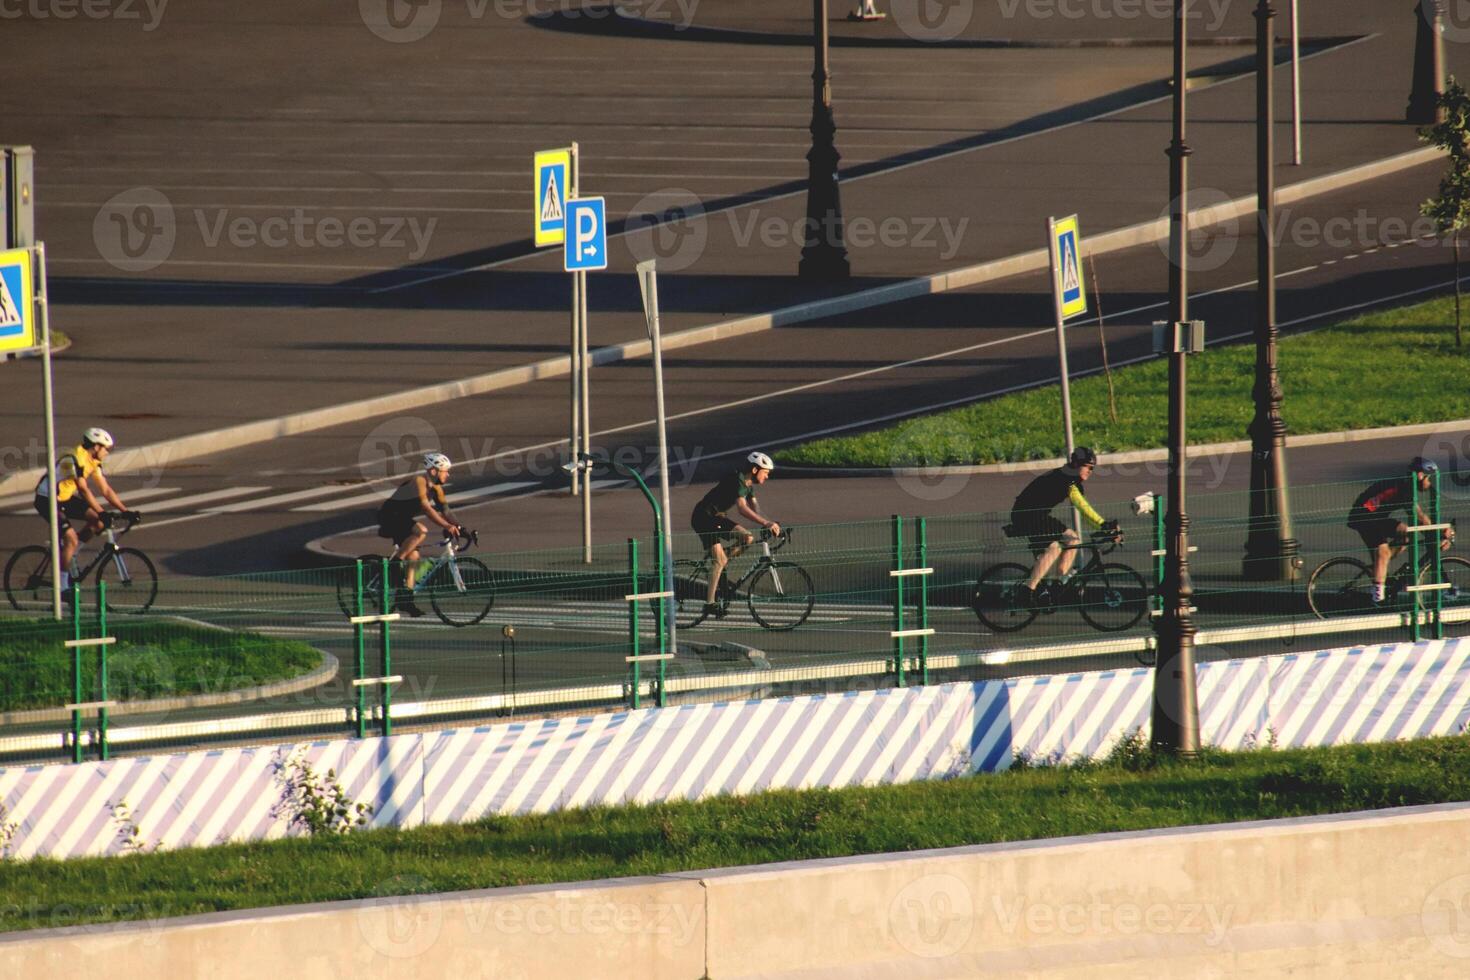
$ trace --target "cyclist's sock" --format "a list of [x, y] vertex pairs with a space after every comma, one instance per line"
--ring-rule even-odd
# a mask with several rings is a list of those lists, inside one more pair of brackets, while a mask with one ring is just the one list
[[70, 582], [71, 578], [70, 573], [66, 571], [62, 571], [60, 577], [60, 587], [62, 591], [64, 591], [70, 588]]
[[1373, 602], [1380, 603], [1384, 601], [1386, 594], [1386, 586], [1382, 583], [1373, 583], [1371, 592]]

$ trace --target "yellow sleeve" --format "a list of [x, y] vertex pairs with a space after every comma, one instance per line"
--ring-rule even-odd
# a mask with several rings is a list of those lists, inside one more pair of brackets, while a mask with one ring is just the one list
[[1069, 499], [1072, 505], [1096, 528], [1100, 528], [1105, 521], [1093, 508], [1084, 497], [1079, 487], [1074, 484], [1069, 491]]

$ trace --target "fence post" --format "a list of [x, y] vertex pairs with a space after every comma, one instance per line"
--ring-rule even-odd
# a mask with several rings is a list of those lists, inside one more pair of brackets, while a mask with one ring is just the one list
[[[361, 681], [366, 677], [365, 656], [365, 626], [361, 619], [366, 614], [363, 585], [364, 571], [362, 559], [355, 561], [355, 603], [354, 607], [358, 621], [353, 623], [355, 646], [355, 679]], [[366, 738], [366, 687], [359, 683], [356, 687], [356, 738]]]
[[[928, 585], [931, 575], [922, 575], [919, 579], [918, 625], [921, 630], [928, 630]], [[916, 531], [918, 562], [918, 568], [928, 568], [926, 521], [925, 517], [917, 517], [916, 522]], [[919, 666], [921, 674], [921, 684], [927, 686], [929, 682], [927, 658], [929, 642], [928, 633], [919, 636]]]
[[[904, 630], [904, 590], [905, 578], [901, 576], [894, 576], [894, 596], [893, 629], [895, 635], [893, 639], [894, 663], [896, 686], [905, 687], [904, 656], [904, 638], [901, 634]], [[892, 567], [895, 572], [903, 571], [903, 518], [898, 515], [891, 515], [892, 535]]]
[[[381, 704], [382, 716], [381, 731], [384, 738], [391, 736], [391, 668], [390, 623], [386, 618], [380, 621], [381, 657], [380, 669], [381, 685]], [[392, 586], [390, 578], [390, 563], [388, 557], [383, 557], [381, 569], [381, 614], [386, 617], [390, 613], [392, 598]]]
[[[1441, 512], [1441, 473], [1437, 470], [1432, 473], [1432, 487], [1431, 524], [1438, 525], [1442, 523]], [[1444, 589], [1434, 589], [1435, 606], [1433, 619], [1435, 639], [1444, 639], [1444, 633], [1442, 617]], [[1436, 539], [1434, 550], [1434, 582], [1439, 585], [1444, 581], [1442, 557], [1443, 552]], [[1438, 535], [1442, 536], [1444, 532], [1440, 531]]]
[[638, 620], [640, 603], [637, 597], [640, 593], [638, 568], [639, 560], [637, 539], [629, 537], [627, 541], [628, 545], [628, 557], [631, 589], [629, 603], [629, 637], [631, 664], [631, 710], [638, 710], [640, 706], [641, 673], [639, 625]]
[[1151, 605], [1155, 613], [1162, 613], [1165, 571], [1166, 543], [1163, 498], [1161, 494], [1153, 492], [1154, 531], [1154, 544], [1152, 553], [1154, 560], [1155, 586], [1151, 600]]
[[[1420, 537], [1422, 532], [1415, 531], [1410, 533], [1410, 547], [1411, 557], [1408, 587], [1412, 601], [1410, 629], [1412, 642], [1418, 642], [1421, 638], [1421, 615], [1422, 609], [1421, 594], [1417, 589], [1420, 564]], [[1419, 501], [1418, 473], [1412, 469], [1407, 473], [1411, 491], [1411, 508], [1409, 519], [1412, 526], [1417, 526], [1420, 508]]]
[[[109, 758], [108, 733], [108, 708], [106, 703], [108, 699], [108, 644], [104, 643], [98, 647], [99, 663], [99, 688], [96, 699], [101, 703], [98, 712], [99, 759], [104, 762]], [[98, 639], [108, 637], [106, 615], [106, 583], [100, 576], [97, 583], [98, 621]]]
[[82, 739], [82, 710], [80, 706], [85, 700], [83, 690], [82, 653], [81, 590], [80, 584], [73, 580], [70, 589], [73, 635], [73, 700], [72, 725], [72, 763], [79, 763], [83, 762]]

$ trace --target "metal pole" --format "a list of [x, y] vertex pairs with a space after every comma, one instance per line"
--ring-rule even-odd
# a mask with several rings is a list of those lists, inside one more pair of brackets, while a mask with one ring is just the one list
[[[355, 669], [354, 679], [361, 681], [366, 677], [365, 655], [365, 626], [362, 622], [354, 623]], [[358, 617], [366, 615], [363, 586], [364, 578], [364, 568], [362, 560], [358, 559], [355, 563], [355, 612]], [[358, 684], [356, 694], [357, 738], [366, 738], [366, 686]], [[386, 589], [388, 581], [385, 576], [381, 581]]]
[[1167, 517], [1165, 606], [1158, 622], [1159, 656], [1155, 676], [1151, 742], [1156, 749], [1193, 757], [1199, 750], [1199, 728], [1193, 642], [1197, 631], [1191, 619], [1192, 584], [1188, 572], [1188, 519], [1185, 507], [1186, 469], [1186, 355], [1176, 334], [1188, 318], [1187, 267], [1187, 216], [1188, 158], [1192, 152], [1186, 141], [1187, 29], [1187, 0], [1174, 0], [1174, 49], [1173, 138], [1167, 152], [1171, 160], [1170, 299], [1176, 350], [1170, 355], [1169, 390], [1169, 512]]
[[[1057, 267], [1055, 248], [1049, 244], [1053, 300], [1060, 378], [1066, 455], [1070, 457], [1074, 447], [1074, 439], [1069, 380], [1069, 371], [1060, 285], [1060, 271]], [[1047, 218], [1048, 243], [1054, 242], [1056, 222], [1054, 218]]]
[[[644, 287], [643, 297], [652, 352], [657, 424], [658, 462], [662, 511], [663, 515], [671, 515], [664, 389], [656, 264], [656, 260], [649, 260], [638, 265], [640, 285]], [[663, 539], [659, 544], [663, 559], [660, 591], [673, 592], [673, 556], [672, 529], [666, 525], [670, 519], [666, 516]], [[670, 650], [677, 652], [675, 618], [672, 614], [673, 604], [669, 599], [660, 600], [660, 616], [665, 625]]]
[[[390, 622], [385, 619], [379, 623], [380, 637], [380, 666], [379, 670], [381, 694], [380, 702], [382, 714], [381, 733], [384, 738], [391, 736], [391, 693], [392, 685], [388, 679], [391, 675]], [[386, 617], [391, 611], [392, 595], [389, 560], [385, 557], [382, 563], [381, 607], [380, 612]]]
[[1275, 219], [1275, 169], [1274, 10], [1269, 0], [1260, 0], [1255, 13], [1257, 24], [1257, 164], [1258, 204], [1256, 317], [1255, 332], [1256, 355], [1253, 394], [1255, 413], [1248, 430], [1252, 443], [1248, 530], [1243, 568], [1246, 578], [1261, 581], [1293, 581], [1297, 576], [1298, 543], [1292, 536], [1287, 489], [1285, 447], [1286, 426], [1280, 411], [1283, 394], [1277, 366]]
[[43, 358], [43, 406], [47, 459], [47, 478], [52, 504], [48, 514], [49, 542], [51, 569], [53, 618], [59, 621], [62, 617], [60, 578], [61, 564], [59, 550], [59, 519], [56, 506], [57, 492], [56, 481], [57, 459], [54, 417], [54, 394], [46, 278], [45, 243], [38, 243], [34, 246], [32, 267], [34, 300], [34, 312], [41, 330]]
[[1441, 0], [1421, 0], [1416, 9], [1417, 27], [1411, 92], [1405, 114], [1406, 121], [1426, 125], [1434, 124], [1442, 118], [1443, 112], [1437, 102], [1444, 91], [1445, 61], [1443, 41], [1443, 9]]
[[[929, 568], [928, 557], [926, 517], [917, 517], [916, 523], [917, 559], [919, 568]], [[922, 630], [929, 628], [928, 603], [928, 593], [929, 575], [919, 576], [918, 628]], [[920, 635], [918, 639], [921, 680], [921, 684], [927, 686], [929, 682], [928, 659], [929, 635]]]
[[1292, 73], [1291, 78], [1291, 86], [1293, 109], [1293, 164], [1300, 167], [1303, 162], [1303, 153], [1301, 123], [1300, 82], [1300, 58], [1298, 0], [1289, 0], [1290, 14]]
[[[892, 566], [895, 571], [902, 571], [904, 567], [903, 558], [903, 518], [898, 515], [891, 515], [892, 539]], [[905, 577], [895, 575], [894, 580], [893, 632], [899, 634], [904, 631], [904, 608], [905, 602], [904, 587]], [[904, 665], [905, 657], [903, 636], [896, 635], [893, 640], [895, 680], [897, 687], [906, 687]]]
[[[107, 761], [110, 755], [108, 743], [108, 709], [106, 705], [108, 698], [108, 644], [103, 643], [98, 648], [99, 665], [97, 699], [100, 703], [98, 711], [98, 748], [100, 761]], [[107, 591], [106, 581], [99, 577], [97, 581], [98, 623], [98, 639], [107, 637], [106, 595]], [[80, 593], [80, 585], [75, 587]]]
[[832, 112], [828, 46], [827, 0], [813, 0], [813, 35], [814, 55], [812, 116], [810, 126], [812, 144], [807, 156], [809, 165], [805, 237], [797, 274], [803, 279], [825, 281], [846, 279], [851, 273], [845, 245], [838, 173], [839, 154], [835, 146], [835, 120]]
[[[640, 706], [640, 688], [641, 684], [640, 669], [640, 652], [639, 599], [629, 599], [629, 646], [631, 661], [631, 710], [638, 710]], [[635, 596], [642, 592], [639, 580], [638, 539], [629, 537], [627, 541], [631, 591], [630, 594]]]
[[[586, 458], [591, 458], [590, 426], [589, 346], [588, 341], [589, 327], [587, 315], [587, 281], [585, 271], [578, 271], [576, 275], [580, 282], [578, 297], [581, 330], [580, 335], [581, 430], [582, 446], [581, 452]], [[592, 484], [590, 469], [582, 487], [582, 530], [584, 563], [592, 564], [591, 504]]]
[[[85, 702], [83, 687], [82, 655], [83, 647], [77, 645], [72, 647], [73, 659], [73, 703], [79, 705]], [[72, 719], [73, 763], [83, 762], [82, 737], [82, 719], [81, 708], [73, 708]], [[79, 643], [82, 639], [81, 610], [81, 588], [76, 588], [70, 591], [73, 640]]]
[[[580, 450], [580, 359], [581, 355], [580, 336], [580, 276], [573, 272], [570, 323], [569, 360], [569, 396], [570, 412], [569, 435], [569, 458], [577, 461]], [[574, 141], [570, 148], [570, 179], [564, 193], [564, 201], [577, 197], [578, 163], [578, 146]], [[574, 467], [571, 471], [571, 492], [574, 498], [579, 496], [582, 483], [582, 467]]]

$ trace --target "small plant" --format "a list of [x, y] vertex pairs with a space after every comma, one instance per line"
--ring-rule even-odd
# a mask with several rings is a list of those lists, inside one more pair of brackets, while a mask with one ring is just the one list
[[4, 804], [0, 801], [0, 861], [9, 859], [13, 842], [19, 828], [16, 821], [8, 820], [9, 812]]
[[1128, 730], [1118, 738], [1106, 756], [1106, 764], [1118, 767], [1130, 772], [1140, 772], [1154, 768], [1157, 764], [1158, 758], [1141, 728]]
[[1444, 93], [1439, 97], [1440, 121], [1419, 131], [1420, 139], [1447, 151], [1449, 158], [1449, 166], [1440, 183], [1438, 194], [1421, 204], [1420, 213], [1432, 219], [1441, 233], [1449, 235], [1453, 247], [1455, 299], [1455, 335], [1457, 348], [1462, 346], [1462, 330], [1459, 233], [1470, 224], [1470, 95], [1451, 75]]
[[321, 834], [345, 834], [367, 824], [374, 810], [372, 804], [355, 802], [342, 786], [334, 769], [329, 769], [325, 775], [318, 774], [307, 760], [305, 746], [297, 746], [289, 752], [278, 755], [274, 765], [274, 778], [282, 789], [281, 798], [271, 811], [273, 817], [288, 820], [288, 827], [315, 836]]
[[124, 853], [147, 853], [158, 849], [160, 842], [149, 843], [142, 838], [139, 826], [133, 816], [129, 803], [124, 799], [109, 805], [112, 819], [118, 827], [118, 839]]

